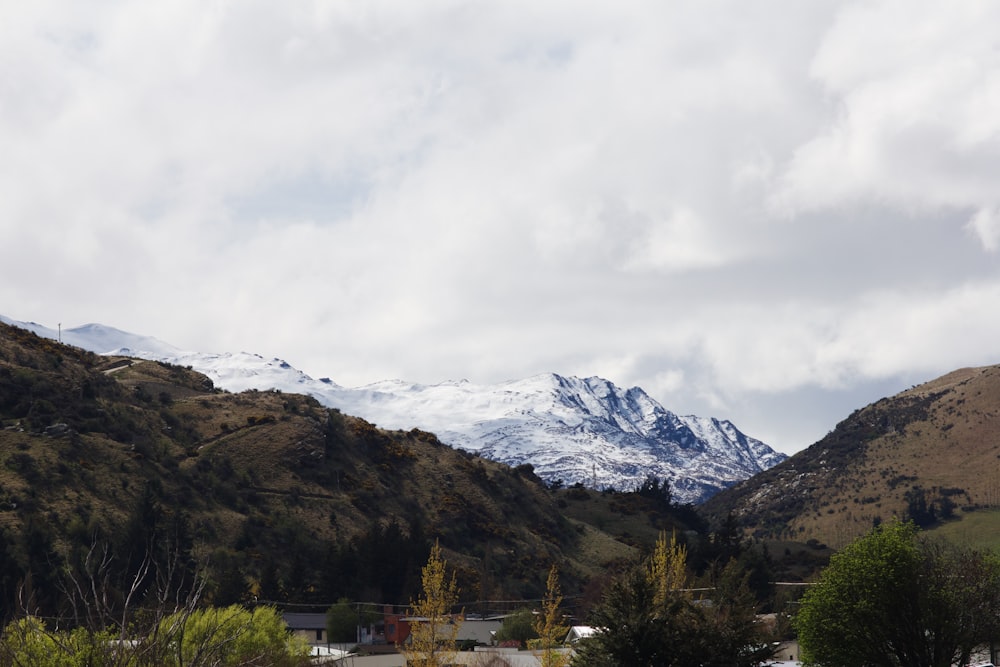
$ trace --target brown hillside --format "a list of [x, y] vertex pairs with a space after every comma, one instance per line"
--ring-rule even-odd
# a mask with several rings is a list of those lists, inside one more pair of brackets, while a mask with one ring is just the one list
[[95, 541], [108, 544], [124, 568], [134, 541], [169, 539], [189, 546], [194, 559], [209, 566], [209, 598], [218, 602], [251, 595], [300, 602], [331, 602], [341, 595], [367, 600], [407, 603], [419, 581], [420, 546], [439, 538], [449, 564], [458, 569], [464, 600], [540, 597], [550, 564], [559, 565], [565, 592], [572, 594], [612, 565], [633, 557], [663, 529], [677, 526], [667, 514], [642, 508], [629, 494], [609, 495], [547, 489], [527, 465], [514, 469], [443, 446], [434, 435], [416, 430], [391, 432], [322, 406], [310, 397], [272, 392], [227, 393], [213, 388], [210, 379], [189, 369], [150, 361], [103, 357], [0, 324], [0, 557], [23, 571], [9, 576], [12, 585], [28, 569], [37, 568], [36, 579], [80, 558]]
[[878, 523], [895, 517], [920, 519], [921, 497], [927, 509], [924, 517], [930, 525], [960, 520], [966, 513], [1000, 505], [1000, 366], [959, 370], [858, 410], [817, 443], [767, 471], [713, 497], [704, 508], [717, 522], [731, 510], [749, 533], [761, 537], [804, 540], [815, 539], [839, 547]]

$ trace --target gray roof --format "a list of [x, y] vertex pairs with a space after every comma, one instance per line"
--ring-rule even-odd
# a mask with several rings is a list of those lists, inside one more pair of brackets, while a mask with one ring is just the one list
[[320, 613], [284, 612], [282, 616], [287, 626], [292, 630], [313, 630], [326, 628], [326, 613]]

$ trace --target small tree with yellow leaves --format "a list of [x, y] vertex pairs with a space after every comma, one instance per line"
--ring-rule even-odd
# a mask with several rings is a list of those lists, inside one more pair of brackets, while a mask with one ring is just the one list
[[454, 572], [447, 576], [446, 563], [442, 557], [439, 543], [435, 542], [431, 550], [427, 563], [422, 569], [422, 596], [415, 602], [411, 602], [410, 614], [415, 618], [411, 621], [410, 644], [402, 649], [408, 667], [440, 667], [453, 661], [456, 650], [456, 642], [461, 620], [451, 613], [458, 600], [458, 589]]
[[557, 567], [553, 564], [549, 572], [545, 596], [542, 602], [542, 613], [536, 620], [534, 628], [539, 637], [536, 641], [541, 650], [540, 659], [541, 667], [566, 667], [569, 663], [570, 656], [555, 649], [562, 643], [568, 631], [568, 627], [562, 624], [562, 614], [559, 608], [562, 600]]
[[666, 607], [669, 600], [678, 598], [690, 599], [691, 595], [687, 589], [688, 580], [686, 568], [687, 552], [685, 545], [677, 543], [676, 533], [672, 533], [669, 544], [665, 532], [661, 532], [658, 539], [653, 553], [649, 560], [647, 568], [647, 577], [654, 590], [654, 607], [661, 608]]

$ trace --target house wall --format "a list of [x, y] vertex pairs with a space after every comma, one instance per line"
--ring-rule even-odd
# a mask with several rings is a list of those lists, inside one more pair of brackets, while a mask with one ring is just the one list
[[328, 640], [326, 629], [326, 613], [305, 613], [287, 612], [282, 614], [285, 623], [293, 635], [301, 637], [307, 642], [312, 645], [326, 644]]

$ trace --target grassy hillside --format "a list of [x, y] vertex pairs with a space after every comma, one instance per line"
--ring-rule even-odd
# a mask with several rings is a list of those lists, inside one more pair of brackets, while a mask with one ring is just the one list
[[[219, 603], [251, 598], [326, 603], [344, 595], [354, 599], [407, 603], [413, 594], [431, 541], [439, 539], [449, 564], [457, 568], [464, 601], [539, 598], [551, 563], [559, 565], [566, 594], [573, 596], [649, 547], [660, 529], [687, 528], [670, 510], [632, 494], [603, 494], [582, 489], [548, 490], [527, 465], [512, 468], [451, 449], [425, 431], [384, 431], [364, 421], [323, 407], [307, 396], [255, 391], [233, 394], [214, 389], [209, 379], [191, 370], [150, 361], [103, 357], [0, 324], [0, 567], [8, 567], [0, 592], [8, 601], [28, 572], [41, 593], [55, 572], [80, 565], [91, 546], [107, 547], [114, 572], [126, 579], [148, 544], [155, 553], [181, 552], [191, 565], [207, 566], [209, 600]], [[59, 595], [51, 592], [49, 604], [57, 605]]]
[[704, 508], [717, 521], [732, 511], [749, 533], [762, 537], [820, 541], [838, 547], [870, 529], [876, 523], [897, 517], [913, 519], [947, 535], [975, 534], [978, 530], [964, 530], [961, 526], [992, 524], [984, 510], [1000, 506], [1000, 366], [959, 370], [856, 411], [819, 442], [772, 469], [717, 495]]

